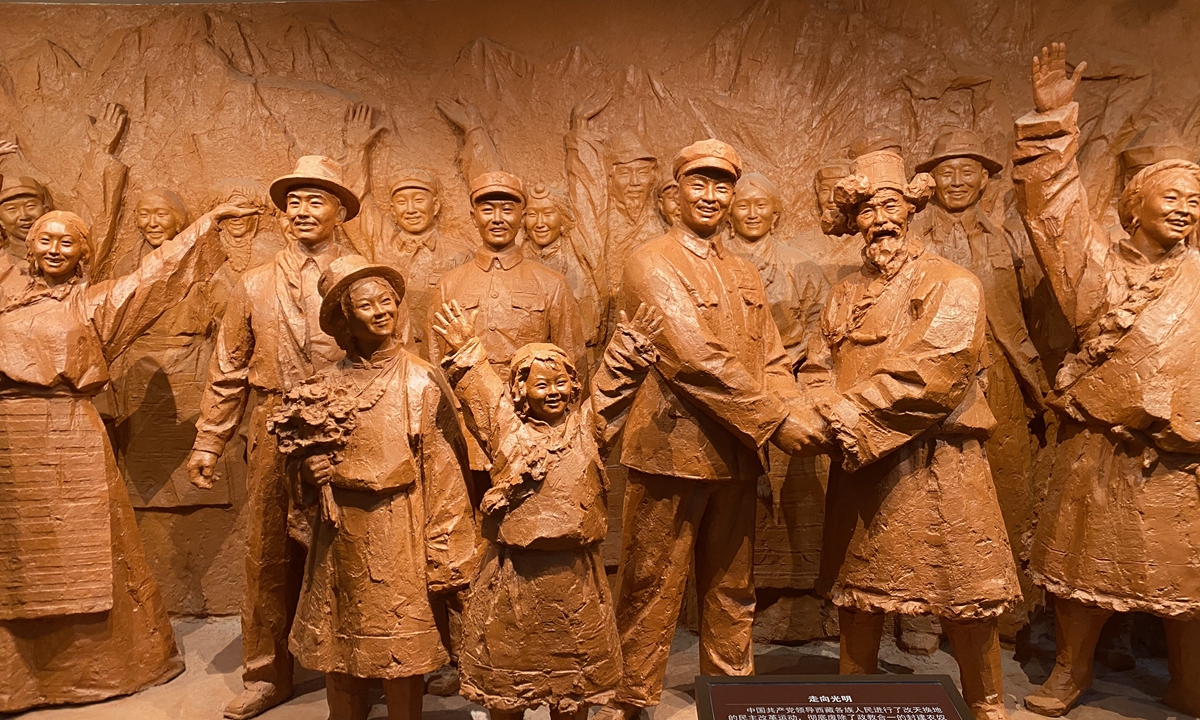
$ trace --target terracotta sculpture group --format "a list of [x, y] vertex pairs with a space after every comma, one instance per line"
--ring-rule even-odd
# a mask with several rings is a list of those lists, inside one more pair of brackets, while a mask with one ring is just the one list
[[[375, 183], [370, 156], [380, 128], [367, 105], [346, 113], [347, 164], [309, 155], [266, 189], [247, 179], [225, 182], [196, 222], [170, 189], [148, 191], [133, 209], [144, 244], [125, 258], [112, 258], [126, 167], [115, 157], [128, 118], [118, 105], [93, 120], [78, 190], [86, 217], [54, 209], [48, 189], [27, 177], [0, 180], [0, 572], [0, 711], [100, 700], [170, 680], [184, 665], [146, 560], [123, 476], [155, 470], [152, 450], [115, 457], [109, 435], [137, 448], [176, 411], [132, 406], [164, 367], [171, 383], [199, 373], [186, 476], [143, 503], [212, 492], [243, 433], [248, 496], [242, 692], [224, 711], [233, 720], [254, 717], [292, 696], [294, 661], [325, 674], [330, 718], [367, 718], [369, 681], [381, 678], [391, 719], [418, 717], [429, 673], [505, 720], [544, 704], [555, 718], [631, 719], [658, 702], [689, 576], [696, 586], [702, 675], [753, 674], [754, 556], [759, 504], [787, 493], [789, 462], [830, 462], [818, 586], [838, 610], [841, 673], [875, 673], [887, 614], [935, 619], [902, 627], [948, 640], [976, 720], [1005, 719], [1000, 641], [1049, 595], [1057, 618], [1057, 659], [1052, 675], [1024, 704], [1044, 716], [1064, 715], [1092, 683], [1092, 658], [1106, 618], [1131, 609], [1163, 617], [1169, 628], [1170, 706], [1200, 713], [1200, 367], [1196, 363], [1200, 165], [1131, 147], [1116, 229], [1097, 222], [1079, 176], [1076, 90], [1084, 65], [1068, 73], [1062, 44], [1033, 59], [1034, 110], [1017, 121], [1012, 167], [1020, 229], [982, 201], [988, 181], [1005, 167], [968, 128], [942, 133], [911, 176], [895, 141], [867, 137], [851, 158], [824, 163], [814, 181], [823, 234], [841, 239], [838, 253], [815, 259], [777, 229], [785, 205], [778, 188], [722, 140], [704, 139], [682, 148], [668, 167], [630, 130], [602, 139], [590, 123], [612, 100], [602, 93], [577, 106], [568, 121], [565, 192], [506, 171], [478, 110], [458, 99], [437, 106], [461, 137], [459, 159], [478, 239], [444, 237], [438, 225], [446, 190], [428, 170], [405, 170]], [[612, 501], [622, 503], [620, 560], [611, 592], [600, 550]], [[1050, 338], [1044, 313], [1030, 306], [1033, 284], [1043, 288], [1073, 335]], [[606, 459], [619, 437], [625, 494], [611, 499]], [[1037, 480], [1038, 434], [1051, 423], [1049, 479]]]

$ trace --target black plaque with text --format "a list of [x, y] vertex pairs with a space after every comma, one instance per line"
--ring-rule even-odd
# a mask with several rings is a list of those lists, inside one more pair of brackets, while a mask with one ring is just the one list
[[853, 676], [808, 675], [802, 676], [696, 677], [697, 708], [700, 720], [972, 720], [972, 714], [950, 677], [942, 675], [887, 675]]

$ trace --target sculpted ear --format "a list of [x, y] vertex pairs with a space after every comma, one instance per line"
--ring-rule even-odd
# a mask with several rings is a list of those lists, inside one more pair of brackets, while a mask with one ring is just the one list
[[339, 223], [345, 222], [347, 211], [344, 205], [339, 205], [337, 217]]

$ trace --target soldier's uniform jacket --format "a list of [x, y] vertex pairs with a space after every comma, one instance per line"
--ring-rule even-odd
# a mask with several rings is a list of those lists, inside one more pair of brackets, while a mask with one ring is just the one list
[[764, 472], [764, 445], [789, 412], [784, 399], [799, 394], [789, 360], [770, 312], [756, 266], [723, 247], [719, 239], [702, 239], [678, 224], [662, 236], [643, 245], [626, 261], [621, 306], [631, 318], [640, 303], [658, 307], [664, 315], [663, 332], [655, 342], [661, 357], [633, 401], [623, 440], [622, 464], [642, 472], [698, 480], [755, 479]]

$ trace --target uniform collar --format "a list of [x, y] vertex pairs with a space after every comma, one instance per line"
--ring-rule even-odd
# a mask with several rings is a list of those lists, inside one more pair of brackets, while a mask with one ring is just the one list
[[494, 251], [485, 245], [478, 248], [476, 252], [475, 263], [485, 272], [489, 271], [498, 265], [503, 270], [510, 270], [523, 261], [523, 254], [520, 246], [514, 242], [501, 251]]
[[315, 253], [310, 253], [303, 247], [299, 241], [292, 241], [287, 248], [287, 255], [296, 268], [301, 268], [310, 259], [314, 261], [322, 273], [328, 270], [330, 263], [341, 255], [341, 250], [336, 241], [329, 243], [322, 251]]
[[715, 253], [719, 259], [724, 257], [724, 250], [719, 239], [719, 233], [714, 233], [709, 239], [701, 238], [681, 223], [676, 223], [670, 231], [678, 242], [691, 252], [702, 259], [707, 259], [710, 253]]

